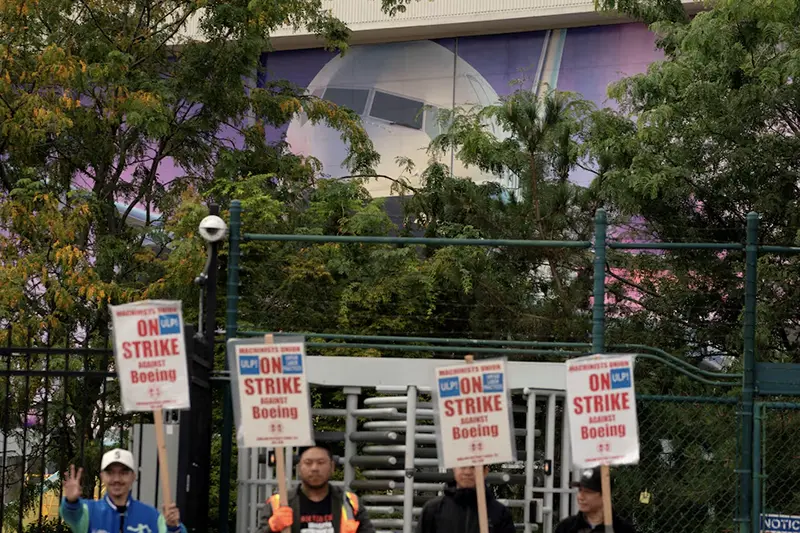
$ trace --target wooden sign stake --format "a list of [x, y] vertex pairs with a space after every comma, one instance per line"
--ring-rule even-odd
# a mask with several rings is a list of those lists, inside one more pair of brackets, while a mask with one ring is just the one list
[[159, 476], [161, 480], [163, 494], [163, 502], [165, 507], [169, 507], [172, 503], [169, 474], [167, 450], [166, 445], [164, 424], [163, 417], [163, 411], [160, 409], [153, 411], [156, 436], [158, 459], [160, 467]]
[[[475, 465], [475, 469], [476, 491], [478, 510], [479, 525], [480, 533], [489, 533], [485, 480], [484, 475], [484, 468], [482, 464], [480, 465]], [[465, 355], [465, 362], [468, 364], [474, 364], [474, 359], [473, 355]]]
[[[285, 447], [275, 447], [276, 477], [278, 482], [279, 496], [279, 500], [280, 506], [288, 506], [288, 496], [286, 471], [285, 452]], [[264, 338], [265, 344], [270, 345], [274, 344], [274, 334], [267, 334]], [[290, 533], [290, 528], [285, 528], [282, 533]]]
[[610, 472], [608, 465], [601, 465], [601, 481], [604, 516], [605, 533], [614, 533], [612, 507]]

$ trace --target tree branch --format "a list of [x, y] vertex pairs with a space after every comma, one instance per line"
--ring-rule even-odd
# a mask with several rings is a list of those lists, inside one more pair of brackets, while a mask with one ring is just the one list
[[87, 5], [86, 0], [79, 0], [81, 4], [87, 11], [95, 27], [111, 45], [119, 51], [124, 53], [125, 51], [119, 48], [116, 43], [112, 40], [101, 26], [95, 16], [91, 8]]

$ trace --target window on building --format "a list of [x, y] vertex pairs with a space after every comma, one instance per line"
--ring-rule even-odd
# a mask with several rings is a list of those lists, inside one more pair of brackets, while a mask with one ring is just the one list
[[365, 110], [367, 99], [369, 95], [369, 90], [365, 89], [353, 89], [328, 87], [325, 91], [323, 98], [339, 106], [346, 107], [352, 110], [358, 114], [363, 115]]
[[370, 113], [371, 116], [393, 123], [419, 130], [422, 129], [423, 119], [423, 112], [424, 103], [419, 101], [414, 100], [377, 91], [375, 93]]

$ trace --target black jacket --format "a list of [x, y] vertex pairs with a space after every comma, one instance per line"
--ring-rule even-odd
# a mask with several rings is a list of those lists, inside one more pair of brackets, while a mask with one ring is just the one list
[[[342, 506], [344, 499], [344, 492], [342, 488], [336, 487], [329, 485], [333, 518], [333, 528], [336, 533], [341, 532], [340, 523], [341, 525]], [[291, 528], [291, 533], [300, 533], [300, 524], [299, 520], [300, 510], [299, 488], [288, 491], [287, 498], [289, 505], [293, 510], [294, 522]], [[359, 501], [357, 514], [355, 512], [355, 519], [360, 522], [357, 533], [375, 533], [375, 529], [368, 517], [367, 511]], [[272, 533], [269, 524], [269, 520], [272, 515], [273, 508], [268, 502], [261, 516], [261, 520], [258, 533]]]
[[[475, 489], [457, 489], [454, 482], [449, 482], [446, 487], [443, 496], [432, 499], [425, 504], [416, 528], [416, 533], [480, 533], [479, 525], [476, 493]], [[489, 529], [490, 533], [515, 533], [515, 528], [511, 514], [508, 508], [499, 502], [493, 497], [488, 486], [486, 492]]]
[[[555, 533], [604, 533], [605, 529], [605, 525], [601, 524], [591, 528], [581, 512], [579, 514], [566, 518], [557, 525], [555, 529]], [[628, 522], [624, 520], [614, 513], [613, 520], [614, 533], [636, 533], [635, 528]]]

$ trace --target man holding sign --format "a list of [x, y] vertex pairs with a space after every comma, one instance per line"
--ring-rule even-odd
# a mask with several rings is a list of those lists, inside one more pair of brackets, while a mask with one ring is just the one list
[[[601, 469], [598, 467], [593, 469], [583, 470], [580, 481], [572, 485], [579, 489], [577, 498], [579, 513], [560, 522], [555, 529], [555, 533], [604, 533], [605, 516], [603, 502], [601, 475]], [[637, 533], [632, 525], [612, 511], [612, 520], [614, 533]]]
[[81, 498], [81, 483], [82, 469], [76, 470], [72, 464], [63, 484], [63, 497], [59, 511], [61, 517], [74, 533], [87, 533], [104, 531], [108, 533], [126, 532], [151, 533], [186, 533], [186, 528], [180, 523], [180, 514], [176, 505], [172, 503], [166, 504], [162, 515], [153, 507], [134, 499], [131, 493], [131, 488], [136, 478], [134, 459], [130, 451], [119, 449], [114, 449], [104, 454], [101, 464], [101, 480], [107, 490], [102, 500], [85, 500]]
[[[484, 474], [486, 465], [516, 460], [510, 392], [507, 379], [505, 359], [486, 360], [473, 363], [473, 357], [469, 354], [465, 359], [466, 365], [440, 367], [435, 370], [434, 391], [436, 410], [437, 444], [440, 467], [453, 468], [456, 476], [455, 495], [459, 489], [459, 478], [466, 468], [475, 477], [467, 491], [460, 494], [475, 494], [473, 501], [467, 496], [452, 499], [452, 518], [448, 521], [445, 516], [436, 517], [436, 511], [429, 509], [427, 522], [421, 519], [421, 526], [425, 532], [434, 532], [439, 519], [442, 525], [449, 524], [447, 531], [478, 531], [482, 533], [496, 533], [498, 524], [492, 529], [491, 518], [505, 523], [504, 513], [496, 507], [499, 503], [487, 498]], [[452, 527], [462, 527], [455, 521], [459, 515], [464, 518], [463, 529], [448, 529]], [[469, 501], [474, 502], [474, 519], [469, 505], [463, 505]], [[441, 502], [451, 502], [446, 499]]]
[[[123, 412], [153, 412], [163, 498], [166, 506], [171, 507], [173, 495], [170, 486], [163, 414], [162, 409], [190, 409], [189, 377], [182, 314], [182, 301], [147, 300], [116, 306], [110, 306], [114, 343], [115, 365], [120, 385]], [[133, 469], [131, 457], [129, 468]]]
[[[446, 485], [443, 496], [427, 501], [423, 507], [420, 519], [417, 525], [416, 533], [479, 533], [479, 526], [476, 484], [476, 475], [474, 467], [458, 467], [453, 470], [454, 480]], [[486, 501], [488, 525], [490, 533], [515, 533], [515, 527], [511, 513], [507, 507], [499, 502], [492, 495], [486, 487]], [[483, 467], [484, 479], [489, 471], [488, 465]]]
[[568, 413], [573, 464], [585, 470], [579, 488], [579, 500], [581, 507], [581, 514], [571, 518], [561, 533], [592, 531], [601, 525], [593, 521], [602, 517], [602, 528], [607, 533], [626, 533], [629, 529], [619, 531], [612, 511], [609, 466], [638, 463], [640, 451], [634, 380], [634, 357], [629, 355], [597, 355], [571, 359], [566, 362], [567, 376], [566, 382], [567, 388], [566, 409]]
[[286, 503], [281, 502], [280, 496], [276, 494], [269, 498], [261, 523], [259, 533], [279, 533], [288, 529], [293, 533], [376, 533], [365, 510], [360, 504], [356, 494], [330, 485], [330, 479], [335, 467], [331, 451], [319, 445], [309, 447], [301, 448], [299, 458], [298, 473], [302, 483], [299, 490], [289, 491]]

